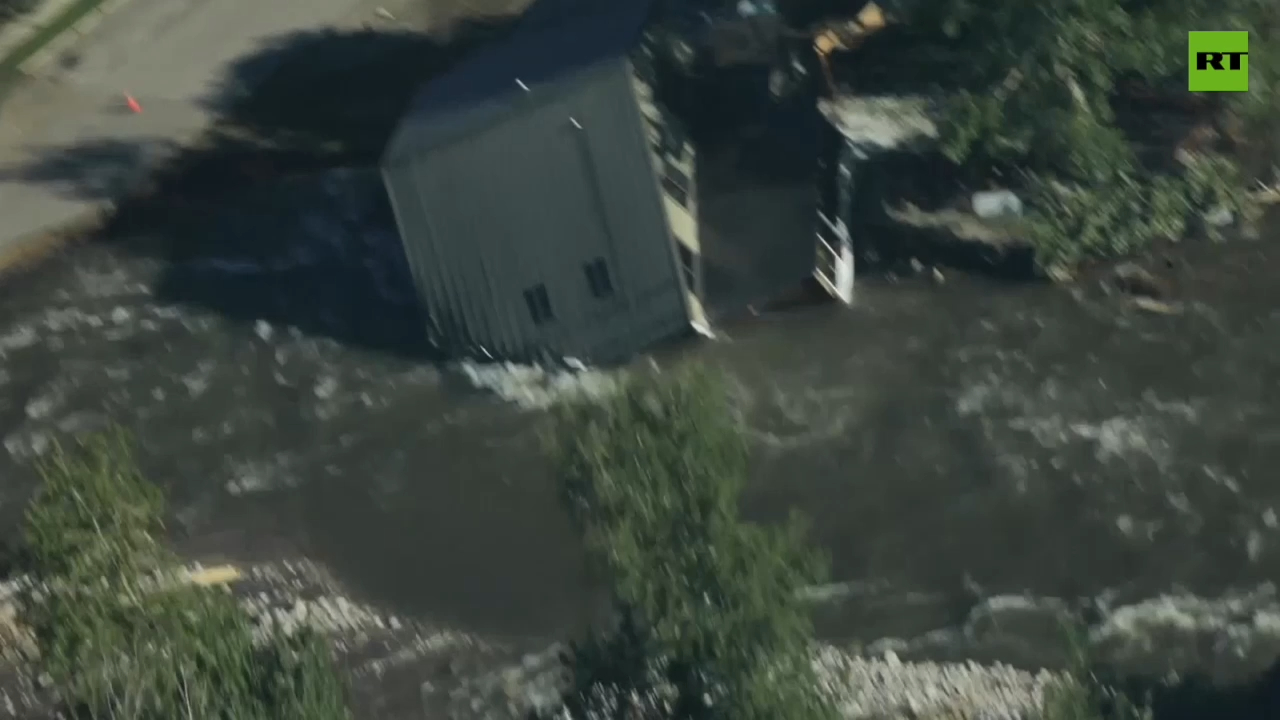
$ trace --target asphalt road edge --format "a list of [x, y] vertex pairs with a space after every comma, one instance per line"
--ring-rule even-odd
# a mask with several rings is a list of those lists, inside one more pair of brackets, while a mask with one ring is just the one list
[[[21, 76], [31, 75], [69, 49], [108, 15], [116, 11], [130, 0], [50, 0], [24, 19], [20, 19], [0, 33], [0, 97], [8, 85], [18, 83]], [[0, 247], [0, 277], [26, 266], [57, 250], [64, 242], [99, 224], [109, 209], [109, 205], [95, 207], [54, 226], [4, 243]]]

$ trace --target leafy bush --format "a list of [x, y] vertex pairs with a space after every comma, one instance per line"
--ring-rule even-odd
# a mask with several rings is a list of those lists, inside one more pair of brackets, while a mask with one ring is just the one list
[[[915, 0], [904, 4], [910, 23], [935, 33], [956, 57], [955, 93], [943, 124], [943, 149], [954, 162], [1017, 169], [1025, 179], [1038, 259], [1044, 267], [1068, 267], [1088, 257], [1127, 254], [1156, 238], [1180, 236], [1194, 215], [1221, 208], [1243, 213], [1249, 184], [1260, 177], [1268, 183], [1280, 150], [1275, 141], [1276, 84], [1280, 75], [1280, 54], [1273, 49], [1280, 11], [1270, 0], [1048, 0], [1031, 3], [1018, 0]], [[1224, 125], [1236, 124], [1227, 148], [1199, 150], [1193, 161], [1180, 168], [1149, 168], [1140, 163], [1130, 138], [1121, 131], [1113, 105], [1120, 81], [1139, 78], [1156, 87], [1182, 82], [1186, 59], [1186, 30], [1200, 28], [1249, 30], [1252, 34], [1250, 61], [1251, 91], [1225, 100]], [[1138, 125], [1151, 125], [1157, 119], [1143, 118]]]
[[[1041, 267], [1068, 269], [1089, 258], [1124, 256], [1137, 251], [1154, 239], [1176, 240], [1184, 235], [1191, 220], [1206, 209], [1224, 209], [1238, 216], [1248, 216], [1252, 211], [1234, 164], [1219, 156], [1192, 158], [1181, 177], [1168, 175], [1144, 176], [1131, 169], [1092, 183], [1068, 184], [1035, 176], [1027, 182], [1032, 210], [1029, 219], [1030, 239]], [[1217, 237], [1218, 229], [1205, 227], [1211, 237]]]
[[818, 691], [810, 657], [811, 624], [796, 591], [821, 579], [825, 563], [803, 545], [803, 526], [796, 520], [784, 528], [757, 526], [740, 519], [738, 504], [748, 473], [747, 445], [734, 423], [724, 387], [709, 371], [690, 370], [669, 378], [656, 377], [633, 381], [617, 396], [599, 405], [580, 404], [564, 408], [557, 414], [551, 445], [561, 481], [563, 501], [584, 540], [590, 560], [608, 583], [616, 613], [617, 625], [576, 646], [568, 659], [575, 682], [570, 709], [617, 712], [620, 704], [647, 717], [808, 720], [834, 716], [829, 700]]
[[312, 633], [258, 636], [251, 620], [227, 590], [184, 584], [177, 576], [178, 560], [160, 544], [164, 504], [160, 491], [141, 477], [120, 432], [93, 438], [72, 451], [59, 447], [41, 467], [43, 482], [27, 510], [22, 558], [29, 582], [22, 599], [22, 619], [34, 634], [41, 669], [48, 674], [69, 716], [107, 720], [238, 719], [336, 720], [347, 717], [343, 686], [325, 643]]

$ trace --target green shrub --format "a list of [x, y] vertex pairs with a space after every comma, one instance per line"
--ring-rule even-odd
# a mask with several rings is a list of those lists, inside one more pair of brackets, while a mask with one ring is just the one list
[[22, 597], [22, 620], [34, 635], [40, 668], [48, 674], [69, 716], [107, 720], [170, 720], [177, 718], [336, 720], [347, 717], [344, 688], [325, 643], [313, 633], [257, 635], [251, 619], [226, 589], [202, 587], [177, 580], [178, 561], [160, 542], [164, 504], [160, 491], [141, 477], [120, 432], [93, 438], [71, 451], [60, 446], [40, 468], [43, 480], [27, 511], [22, 556], [29, 583]]
[[[1034, 177], [1029, 181], [1031, 242], [1041, 267], [1068, 269], [1087, 259], [1124, 256], [1139, 251], [1154, 240], [1178, 240], [1184, 236], [1191, 221], [1205, 210], [1224, 209], [1240, 217], [1253, 212], [1244, 191], [1245, 185], [1235, 165], [1221, 156], [1207, 155], [1190, 159], [1180, 175], [1145, 175], [1135, 170], [1124, 170], [1088, 183], [1071, 184]], [[1218, 230], [1206, 226], [1209, 236], [1218, 238]]]
[[[1026, 179], [1036, 255], [1042, 267], [1067, 269], [1086, 258], [1130, 254], [1155, 239], [1181, 237], [1189, 220], [1198, 214], [1223, 208], [1242, 214], [1255, 179], [1271, 183], [1277, 155], [1275, 116], [1280, 55], [1271, 50], [1280, 14], [1269, 0], [1152, 0], [1138, 3], [1107, 0], [1025, 2], [1021, 0], [914, 0], [903, 5], [914, 28], [933, 35], [958, 59], [947, 83], [955, 88], [942, 124], [942, 147], [951, 160], [975, 168], [1013, 168]], [[1154, 88], [1177, 87], [1185, 74], [1187, 29], [1209, 28], [1251, 31], [1250, 91], [1224, 99], [1218, 121], [1239, 127], [1219, 153], [1201, 149], [1202, 156], [1185, 167], [1147, 167], [1137, 147], [1152, 140], [1150, 128], [1168, 124], [1160, 115], [1129, 116], [1132, 133], [1122, 132], [1115, 105], [1123, 81], [1140, 79]]]
[[782, 528], [757, 526], [740, 519], [738, 505], [748, 474], [747, 444], [733, 421], [724, 386], [709, 372], [693, 369], [668, 378], [656, 377], [632, 381], [621, 394], [600, 404], [574, 404], [557, 413], [551, 446], [562, 485], [562, 499], [584, 540], [590, 560], [608, 585], [618, 620], [616, 626], [576, 647], [569, 660], [575, 680], [574, 702], [582, 704], [608, 686], [614, 697], [636, 695], [653, 716], [744, 720], [832, 718], [832, 706], [818, 690], [810, 661], [811, 623], [797, 590], [822, 579], [825, 563], [803, 544], [803, 527], [797, 520]]

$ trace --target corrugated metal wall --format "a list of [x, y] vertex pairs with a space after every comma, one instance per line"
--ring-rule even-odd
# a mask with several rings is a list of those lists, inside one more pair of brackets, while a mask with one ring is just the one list
[[[385, 167], [385, 178], [423, 302], [447, 339], [504, 356], [523, 356], [544, 348], [554, 353], [603, 360], [621, 359], [660, 338], [688, 329], [689, 317], [679, 283], [661, 202], [649, 162], [625, 63], [618, 61], [592, 71], [563, 88], [535, 90], [523, 112], [515, 113], [505, 122], [437, 148], [415, 162]], [[606, 261], [615, 294], [611, 299], [592, 296], [584, 266], [598, 257]], [[539, 284], [545, 285], [554, 316], [553, 322], [535, 324], [523, 293]]]

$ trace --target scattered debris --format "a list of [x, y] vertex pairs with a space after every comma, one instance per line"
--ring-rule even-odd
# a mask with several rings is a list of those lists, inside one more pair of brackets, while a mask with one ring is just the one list
[[973, 193], [971, 200], [973, 212], [979, 217], [985, 219], [1016, 217], [1021, 217], [1023, 213], [1023, 204], [1020, 198], [1012, 191], [1001, 189]]
[[1209, 226], [1215, 228], [1224, 228], [1230, 226], [1235, 220], [1235, 215], [1233, 211], [1226, 207], [1220, 206], [1212, 209], [1205, 213], [1203, 217], [1204, 222]]
[[1149, 312], [1169, 315], [1181, 313], [1181, 308], [1175, 305], [1148, 297], [1135, 297], [1133, 301], [1134, 306], [1142, 310]]
[[589, 368], [578, 360], [570, 358], [564, 361], [565, 368], [551, 368], [535, 365], [521, 365], [509, 362], [499, 363], [481, 363], [466, 361], [458, 364], [457, 368], [475, 388], [492, 392], [505, 401], [511, 402], [524, 409], [544, 409], [563, 401], [602, 398], [615, 392], [621, 379], [620, 375]]
[[1135, 263], [1127, 262], [1116, 266], [1112, 271], [1109, 284], [1117, 291], [1137, 297], [1156, 299], [1167, 297], [1170, 293], [1166, 284], [1149, 271]]
[[1065, 284], [1074, 280], [1074, 276], [1070, 269], [1061, 265], [1053, 265], [1046, 269], [1046, 276], [1053, 282], [1061, 284]]
[[903, 150], [930, 144], [938, 139], [939, 131], [936, 119], [938, 112], [936, 103], [928, 98], [917, 96], [862, 96], [843, 95], [819, 101], [819, 110], [829, 123], [851, 143], [867, 152], [878, 150]]

